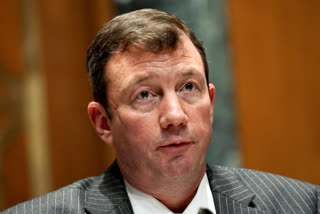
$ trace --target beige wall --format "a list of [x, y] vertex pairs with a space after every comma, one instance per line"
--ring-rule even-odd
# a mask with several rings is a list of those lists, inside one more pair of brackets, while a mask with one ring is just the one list
[[[87, 47], [99, 28], [114, 15], [114, 8], [111, 1], [99, 0], [89, 1], [83, 0], [57, 1], [41, 0], [43, 1], [29, 0], [22, 1], [14, 0], [0, 6], [1, 22], [1, 37], [0, 66], [5, 67], [5, 70], [1, 69], [0, 77], [1, 101], [5, 101], [4, 108], [0, 108], [1, 130], [9, 130], [11, 134], [5, 140], [1, 135], [0, 150], [0, 179], [0, 210], [49, 191], [71, 183], [82, 178], [101, 174], [114, 158], [113, 150], [106, 146], [99, 140], [90, 124], [86, 110], [88, 102], [92, 99], [91, 92], [87, 78], [85, 60]], [[2, 73], [16, 81], [8, 82]], [[11, 121], [17, 121], [12, 126]]]
[[[16, 200], [20, 201], [25, 200], [30, 196], [28, 169], [26, 152], [26, 136], [23, 124], [23, 118], [21, 104], [23, 89], [23, 81], [25, 77], [25, 72], [23, 64], [23, 26], [21, 22], [22, 16], [19, 9], [19, 1], [14, 0], [0, 5], [0, 19], [1, 33], [0, 50], [0, 123], [0, 209], [9, 205]], [[11, 169], [20, 169], [14, 170]]]
[[235, 81], [234, 91], [236, 95], [237, 123], [243, 161], [243, 166], [277, 173], [319, 184], [320, 184], [320, 96], [320, 65], [319, 61], [320, 39], [319, 16], [320, 2], [315, 0], [306, 1], [302, 0], [276, 0], [262, 1], [246, 0], [240, 1], [230, 0], [228, 4], [232, 53]]

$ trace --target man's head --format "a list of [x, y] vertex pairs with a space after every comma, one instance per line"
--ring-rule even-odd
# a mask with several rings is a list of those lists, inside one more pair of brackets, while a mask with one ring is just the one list
[[131, 46], [147, 52], [157, 53], [163, 50], [170, 49], [175, 49], [182, 35], [186, 35], [197, 49], [203, 61], [207, 84], [209, 71], [205, 52], [201, 42], [197, 39], [191, 29], [175, 16], [159, 11], [152, 9], [144, 9], [122, 15], [116, 17], [105, 25], [98, 33], [88, 49], [87, 58], [87, 69], [90, 82], [93, 89], [93, 95], [95, 100], [104, 106], [110, 119], [112, 118], [112, 112], [109, 107], [107, 94], [109, 81], [105, 66], [108, 62], [111, 56], [124, 51]]
[[[117, 161], [124, 178], [135, 187], [156, 197], [161, 195], [168, 197], [168, 193], [193, 195], [206, 169], [205, 158], [211, 135], [211, 127], [213, 119], [213, 106], [215, 90], [213, 85], [208, 83], [208, 70], [205, 59], [205, 54], [200, 43], [189, 29], [176, 17], [154, 10], [141, 10], [117, 17], [107, 24], [99, 33], [88, 52], [88, 65], [94, 90], [96, 102], [91, 102], [88, 107], [88, 112], [93, 125], [101, 139], [106, 143], [115, 147]], [[103, 80], [107, 85], [103, 87]]]

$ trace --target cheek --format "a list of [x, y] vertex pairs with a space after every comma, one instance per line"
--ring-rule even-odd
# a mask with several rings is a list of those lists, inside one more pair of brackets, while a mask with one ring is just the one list
[[210, 104], [207, 104], [203, 105], [199, 105], [194, 108], [193, 109], [190, 113], [189, 121], [191, 130], [193, 130], [199, 139], [202, 139], [199, 141], [210, 141], [211, 135], [212, 125], [210, 117]]
[[210, 102], [206, 102], [204, 103], [200, 103], [196, 106], [193, 107], [191, 112], [190, 113], [191, 120], [192, 122], [207, 126], [207, 125], [211, 126], [211, 121], [210, 117], [211, 113], [210, 114], [211, 107]]
[[[151, 116], [153, 115], [146, 115], [128, 114], [128, 112], [125, 116], [119, 117], [119, 123], [116, 131], [117, 133], [117, 137], [127, 141], [126, 143], [135, 145], [139, 147], [147, 146], [148, 144], [144, 143], [144, 144], [141, 142], [152, 142], [153, 137], [156, 136], [156, 131], [158, 126], [155, 123], [155, 119]], [[118, 139], [114, 139], [115, 141]]]
[[127, 130], [132, 133], [135, 133], [135, 135], [141, 135], [141, 133], [149, 133], [150, 130], [154, 125], [151, 120], [150, 117], [132, 117], [127, 120], [126, 125]]

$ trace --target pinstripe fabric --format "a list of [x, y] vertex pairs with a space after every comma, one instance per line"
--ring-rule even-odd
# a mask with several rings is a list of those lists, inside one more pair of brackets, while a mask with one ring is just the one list
[[44, 214], [48, 213], [53, 214], [79, 214], [84, 213], [83, 205], [79, 202], [84, 199], [82, 190], [72, 188], [72, 187], [68, 186], [60, 190], [53, 192], [23, 203], [17, 205], [5, 211], [0, 213], [11, 214]]
[[106, 173], [98, 179], [97, 178], [93, 184], [92, 182], [91, 188], [87, 191], [86, 198], [86, 206], [85, 208], [88, 213], [97, 214], [102, 214], [109, 213], [116, 214], [129, 213], [133, 213], [131, 205], [127, 194], [122, 176], [116, 162], [106, 171]]
[[[207, 171], [208, 178], [213, 196], [217, 214], [263, 214], [272, 213], [279, 214], [288, 213], [292, 214], [320, 213], [320, 190], [319, 186], [267, 173], [252, 170], [220, 167], [216, 166], [212, 167], [208, 166]], [[124, 183], [119, 168], [115, 162], [103, 175], [82, 180], [51, 193], [17, 205], [5, 211], [0, 214], [36, 214], [40, 213], [49, 214], [83, 214], [87, 213], [96, 214], [116, 214], [133, 213], [131, 205], [125, 189]]]
[[76, 182], [70, 185], [53, 192], [47, 194], [23, 203], [17, 205], [0, 213], [2, 214], [44, 214], [83, 214], [87, 213], [96, 214], [122, 214], [133, 213], [131, 205], [125, 189], [124, 182], [116, 162], [102, 175], [97, 177], [88, 178]]
[[277, 213], [281, 214], [285, 213], [296, 214], [320, 213], [320, 202], [319, 195], [320, 187], [318, 186], [273, 174], [245, 169], [229, 168], [214, 166], [216, 167], [208, 167], [207, 172], [213, 194], [215, 206], [216, 206], [217, 214], [222, 213]]

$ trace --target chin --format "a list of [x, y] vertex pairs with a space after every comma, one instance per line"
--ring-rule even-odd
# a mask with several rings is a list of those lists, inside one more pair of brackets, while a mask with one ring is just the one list
[[168, 176], [175, 177], [185, 176], [188, 177], [188, 175], [191, 175], [200, 170], [200, 169], [193, 164], [192, 163], [190, 160], [187, 160], [183, 158], [177, 158], [177, 159], [171, 162], [167, 168]]

